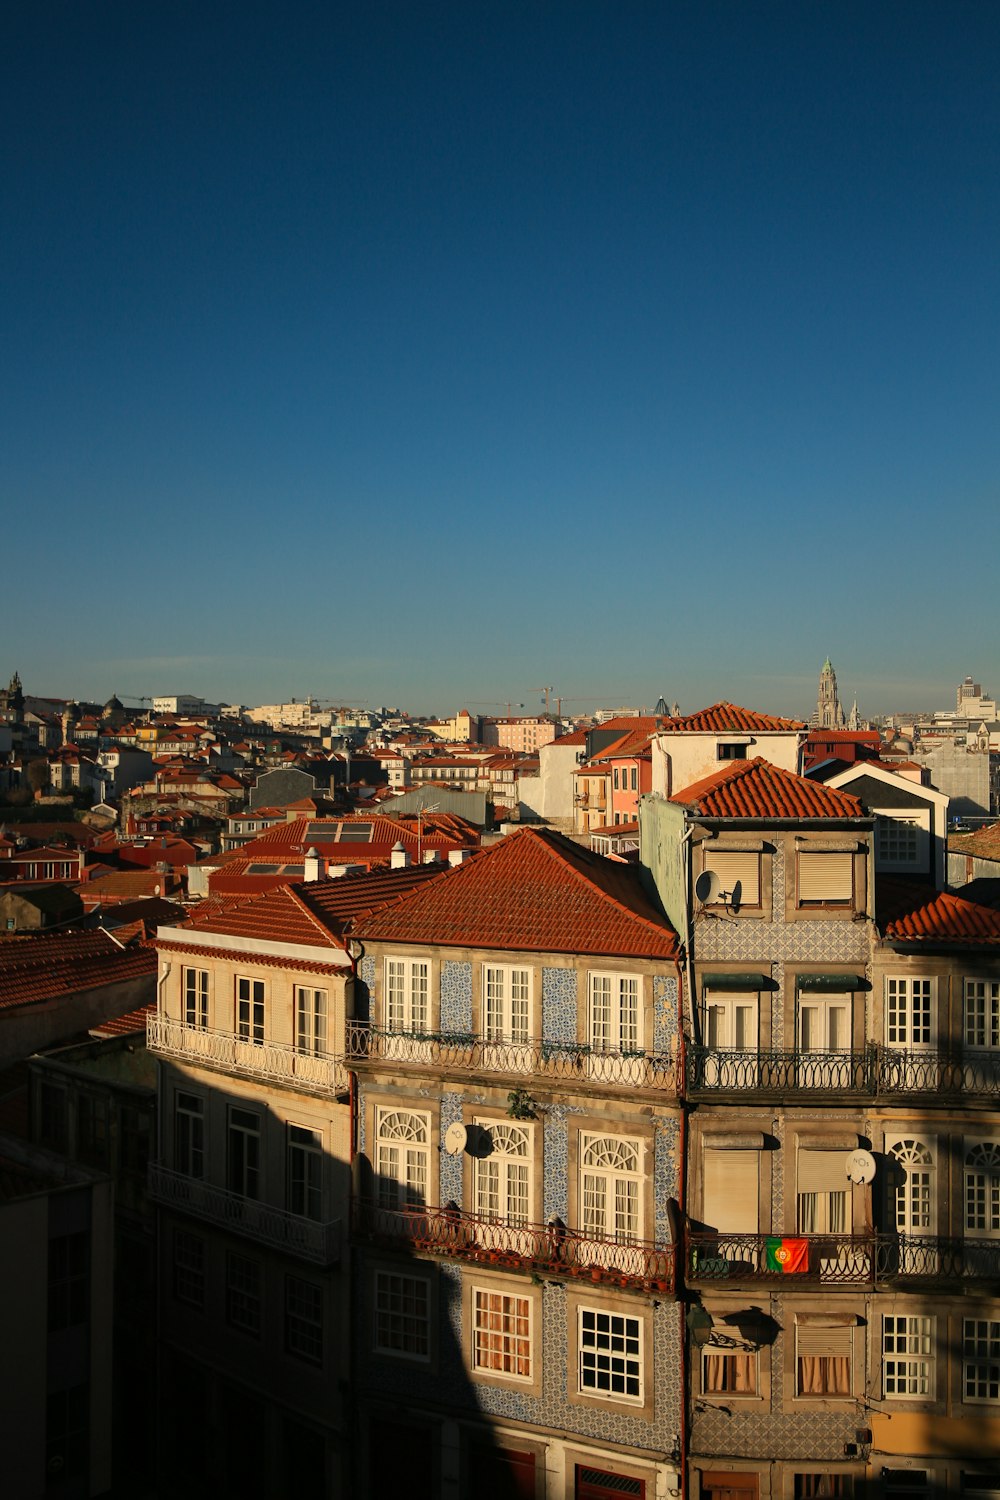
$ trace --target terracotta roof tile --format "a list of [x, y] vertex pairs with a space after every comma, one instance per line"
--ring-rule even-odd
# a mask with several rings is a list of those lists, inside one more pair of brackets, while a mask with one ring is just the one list
[[675, 959], [678, 951], [675, 933], [647, 896], [636, 871], [625, 865], [611, 862], [551, 831], [525, 829], [511, 835], [482, 854], [442, 874], [441, 878], [357, 924], [355, 929], [360, 939], [525, 951]]
[[752, 760], [731, 762], [719, 771], [676, 793], [670, 800], [692, 807], [703, 817], [766, 819], [860, 818], [865, 815], [861, 802], [849, 793], [833, 789], [778, 767], [758, 756]]
[[783, 732], [788, 733], [805, 730], [807, 726], [803, 721], [781, 718], [738, 706], [724, 700], [692, 714], [663, 720], [662, 733], [691, 732], [704, 733], [735, 732], [744, 733], [767, 732]]
[[104, 931], [83, 933], [67, 933], [0, 941], [0, 1009], [34, 1003], [109, 985], [155, 973], [157, 962], [153, 948], [137, 942], [124, 948]]
[[915, 898], [912, 905], [885, 925], [885, 936], [889, 941], [972, 946], [1000, 946], [1000, 911], [973, 902], [946, 892], [938, 892], [928, 896], [926, 889]]

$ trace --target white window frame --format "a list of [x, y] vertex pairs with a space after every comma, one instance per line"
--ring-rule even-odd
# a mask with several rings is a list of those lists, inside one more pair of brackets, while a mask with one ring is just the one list
[[327, 1052], [328, 990], [302, 986], [295, 986], [295, 1047], [298, 1055], [318, 1057]]
[[286, 1205], [289, 1212], [316, 1222], [323, 1222], [323, 1133], [312, 1128], [289, 1121], [286, 1127]]
[[[969, 1404], [996, 1406], [1000, 1401], [1000, 1319], [964, 1318], [962, 1344], [962, 1401]], [[970, 1385], [976, 1388], [970, 1392]]]
[[885, 979], [885, 1040], [888, 1047], [903, 1050], [924, 1050], [934, 1047], [936, 1035], [936, 985], [933, 976], [901, 975], [887, 975]]
[[239, 1041], [256, 1046], [262, 1046], [264, 1041], [265, 998], [265, 981], [247, 976], [236, 976], [236, 1034]]
[[577, 1386], [579, 1394], [641, 1407], [644, 1400], [644, 1352], [645, 1330], [643, 1317], [582, 1305], [577, 1310], [578, 1353]]
[[226, 1323], [251, 1337], [259, 1337], [261, 1332], [262, 1312], [262, 1266], [259, 1260], [231, 1250], [226, 1251]]
[[964, 1160], [964, 1225], [966, 1234], [990, 1238], [1000, 1237], [1000, 1144], [993, 1142], [977, 1142], [968, 1147]]
[[227, 1190], [254, 1201], [259, 1201], [261, 1196], [262, 1162], [262, 1138], [261, 1117], [258, 1112], [229, 1105], [227, 1139]]
[[737, 993], [726, 990], [706, 989], [703, 994], [703, 1035], [706, 1049], [723, 1052], [729, 1051], [755, 1053], [759, 1050], [759, 994], [755, 992]]
[[882, 1315], [882, 1332], [883, 1399], [887, 1401], [931, 1401], [935, 1399], [936, 1319], [932, 1316]]
[[427, 1363], [430, 1359], [431, 1323], [431, 1291], [429, 1278], [394, 1271], [375, 1269], [373, 1282], [374, 1350], [380, 1355]]
[[643, 1049], [643, 981], [640, 975], [611, 971], [589, 971], [588, 976], [588, 1043], [593, 1054], [640, 1053]]
[[533, 1378], [533, 1316], [532, 1299], [528, 1296], [473, 1284], [471, 1288], [471, 1359], [474, 1372], [490, 1378], [530, 1384]]
[[391, 1211], [424, 1208], [429, 1200], [431, 1160], [431, 1118], [428, 1113], [404, 1108], [378, 1107], [375, 1113], [375, 1156], [376, 1188], [380, 1207]]
[[391, 1032], [422, 1034], [428, 1031], [430, 1022], [430, 988], [431, 966], [429, 959], [393, 956], [385, 959], [384, 1029]]
[[174, 1169], [184, 1175], [198, 1180], [203, 1179], [205, 1166], [205, 1101], [201, 1095], [179, 1090], [174, 1094]]
[[963, 999], [963, 1034], [965, 1048], [969, 1050], [992, 1051], [1000, 1049], [1000, 982], [991, 980], [966, 978], [964, 982]]
[[325, 1300], [323, 1287], [314, 1282], [286, 1273], [284, 1319], [285, 1349], [288, 1354], [314, 1366], [322, 1366], [324, 1358], [324, 1312]]
[[579, 1140], [579, 1224], [584, 1239], [613, 1244], [633, 1244], [643, 1238], [644, 1206], [643, 1142], [639, 1138], [622, 1136], [601, 1132], [581, 1132]]
[[[799, 990], [796, 1019], [796, 1051], [809, 1055], [850, 1053], [852, 1044], [853, 996], [850, 992], [836, 993], [823, 993], [806, 990]], [[806, 1034], [807, 1029], [814, 1029], [817, 1035], [823, 1037], [822, 1045], [808, 1045]], [[816, 1015], [818, 1023], [814, 1028], [808, 1028], [803, 1024], [807, 1013]], [[839, 1045], [830, 1045], [835, 1032], [839, 1033], [843, 1039]], [[843, 1017], [842, 1023], [834, 1027], [832, 1023], [836, 1016]]]
[[209, 970], [191, 967], [183, 967], [183, 989], [184, 1025], [191, 1029], [206, 1030], [208, 1025], [209, 995]]
[[173, 1293], [175, 1300], [203, 1309], [205, 1297], [205, 1240], [201, 1237], [179, 1227], [173, 1230]]
[[528, 966], [484, 963], [482, 967], [482, 1033], [484, 1041], [492, 1043], [527, 1044], [532, 1038], [532, 970]]
[[489, 1136], [492, 1148], [489, 1153], [473, 1157], [473, 1203], [476, 1216], [487, 1220], [521, 1226], [530, 1222], [533, 1148], [533, 1132], [529, 1127], [511, 1122], [482, 1119], [475, 1122], [481, 1131]]
[[927, 830], [918, 815], [895, 816], [883, 810], [876, 812], [875, 837], [875, 852], [878, 869], [889, 872], [895, 871], [906, 872], [922, 866], [925, 852], [925, 839]]
[[[759, 1350], [735, 1349], [710, 1343], [702, 1348], [701, 1367], [701, 1391], [703, 1396], [710, 1399], [741, 1400], [755, 1400], [759, 1398], [760, 1388]], [[720, 1361], [720, 1369], [729, 1375], [717, 1386], [712, 1385], [709, 1380], [710, 1362], [714, 1359]], [[736, 1371], [740, 1362], [752, 1375], [752, 1385], [742, 1390], [737, 1388]]]

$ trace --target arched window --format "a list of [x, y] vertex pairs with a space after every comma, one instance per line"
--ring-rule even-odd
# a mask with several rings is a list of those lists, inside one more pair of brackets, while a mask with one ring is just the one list
[[967, 1232], [985, 1234], [1000, 1233], [1000, 1146], [992, 1143], [981, 1143], [969, 1148], [965, 1158], [965, 1227]]
[[529, 1222], [530, 1135], [527, 1129], [509, 1124], [478, 1121], [492, 1148], [486, 1154], [475, 1157], [475, 1213], [483, 1217], [518, 1225]]
[[581, 1228], [585, 1236], [628, 1243], [640, 1237], [641, 1215], [640, 1144], [635, 1140], [604, 1136], [584, 1135], [581, 1140]]
[[933, 1185], [934, 1167], [932, 1151], [925, 1143], [914, 1139], [904, 1139], [893, 1144], [888, 1152], [906, 1176], [894, 1188], [894, 1203], [895, 1225], [898, 1232], [905, 1234], [924, 1234], [933, 1232]]
[[426, 1203], [429, 1178], [430, 1121], [427, 1115], [409, 1110], [377, 1110], [375, 1164], [378, 1182], [377, 1191], [379, 1206], [388, 1209], [402, 1209], [420, 1207]]

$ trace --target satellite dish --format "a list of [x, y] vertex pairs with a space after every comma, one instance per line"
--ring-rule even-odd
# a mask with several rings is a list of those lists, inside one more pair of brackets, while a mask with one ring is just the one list
[[738, 914], [741, 905], [742, 897], [742, 882], [737, 880], [734, 885], [728, 904], [733, 914]]
[[721, 882], [716, 872], [710, 869], [705, 869], [698, 876], [695, 885], [695, 893], [698, 900], [703, 904], [712, 904], [717, 900], [721, 890]]
[[858, 1149], [848, 1154], [846, 1158], [846, 1172], [848, 1179], [857, 1184], [866, 1184], [872, 1181], [876, 1173], [876, 1160], [868, 1150]]
[[453, 1156], [461, 1155], [468, 1145], [468, 1128], [460, 1122], [453, 1122], [447, 1129], [444, 1136], [444, 1146], [446, 1151]]

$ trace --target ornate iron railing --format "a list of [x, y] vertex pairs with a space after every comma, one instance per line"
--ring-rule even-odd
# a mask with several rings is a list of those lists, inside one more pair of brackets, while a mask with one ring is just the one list
[[675, 1246], [638, 1240], [620, 1241], [582, 1233], [557, 1222], [544, 1224], [514, 1223], [466, 1213], [452, 1206], [399, 1209], [384, 1208], [367, 1201], [356, 1205], [355, 1231], [377, 1242], [410, 1246], [413, 1250], [481, 1264], [500, 1269], [526, 1270], [672, 1294], [675, 1286]]
[[677, 1093], [677, 1064], [674, 1055], [649, 1052], [598, 1051], [582, 1044], [537, 1039], [523, 1042], [493, 1041], [465, 1033], [406, 1032], [384, 1030], [361, 1022], [348, 1022], [346, 1034], [346, 1056], [349, 1065], [374, 1061], [471, 1073], [526, 1077], [541, 1075], [552, 1080], [564, 1079]]
[[149, 1169], [149, 1195], [157, 1203], [198, 1217], [304, 1260], [327, 1267], [340, 1259], [341, 1221], [316, 1222], [185, 1175], [158, 1163], [151, 1163]]
[[861, 1285], [914, 1279], [954, 1281], [982, 1279], [1000, 1279], [1000, 1241], [878, 1233], [870, 1235], [811, 1235], [705, 1234], [688, 1234], [687, 1249], [687, 1274], [692, 1283], [770, 1279], [778, 1277], [834, 1285]]
[[256, 1043], [241, 1038], [233, 1032], [193, 1027], [162, 1015], [151, 1014], [147, 1018], [147, 1044], [152, 1051], [250, 1078], [260, 1079], [313, 1093], [336, 1095], [346, 1092], [348, 1084], [343, 1058], [332, 1054], [303, 1052], [288, 1044], [271, 1041]]
[[829, 1235], [689, 1234], [688, 1239], [688, 1277], [693, 1282], [707, 1282], [770, 1279], [775, 1278], [849, 1285], [868, 1284], [876, 1278], [877, 1242], [874, 1236]]
[[813, 1096], [824, 1093], [872, 1098], [904, 1094], [936, 1094], [949, 1096], [1000, 1095], [1000, 1053], [967, 1051], [961, 1054], [941, 1054], [929, 1051], [896, 1049], [873, 1043], [861, 1051], [833, 1052], [715, 1049], [689, 1043], [686, 1052], [686, 1083], [689, 1094], [758, 1092], [777, 1095], [802, 1094]]

